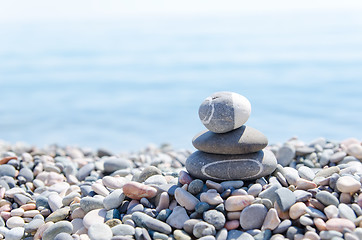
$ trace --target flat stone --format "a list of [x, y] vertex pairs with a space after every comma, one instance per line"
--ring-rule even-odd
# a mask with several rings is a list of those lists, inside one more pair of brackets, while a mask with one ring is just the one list
[[228, 197], [225, 201], [225, 209], [228, 211], [240, 211], [244, 209], [246, 207], [252, 204], [255, 199], [253, 196], [249, 195], [241, 195], [239, 196], [232, 196]]
[[280, 188], [276, 190], [276, 200], [278, 204], [282, 211], [286, 211], [296, 202], [296, 198], [292, 191], [287, 188]]
[[361, 186], [361, 183], [351, 176], [341, 176], [337, 181], [336, 186], [339, 191], [343, 193], [354, 193], [360, 190]]
[[89, 197], [85, 197], [80, 200], [80, 206], [86, 213], [92, 210], [96, 209], [100, 209], [104, 207], [103, 202], [103, 200], [99, 198]]
[[73, 225], [70, 222], [66, 221], [60, 221], [52, 225], [44, 231], [42, 238], [44, 240], [52, 240], [54, 239], [56, 235], [63, 232], [71, 234], [73, 229]]
[[132, 199], [139, 200], [142, 198], [151, 198], [155, 197], [157, 193], [157, 189], [156, 189], [153, 187], [140, 183], [132, 181], [127, 183], [123, 186], [123, 191], [124, 195]]
[[311, 193], [304, 190], [298, 190], [298, 189], [293, 192], [296, 198], [296, 202], [305, 202], [309, 200], [312, 196], [312, 194]]
[[216, 133], [206, 130], [201, 132], [194, 137], [192, 143], [195, 148], [203, 152], [215, 154], [245, 154], [250, 153], [257, 152], [263, 149], [267, 146], [268, 142], [267, 138], [263, 134], [257, 130], [251, 127], [243, 125], [239, 128], [226, 133]]
[[196, 223], [193, 228], [193, 234], [196, 238], [200, 238], [209, 235], [215, 235], [216, 233], [215, 227], [207, 222], [201, 221], [197, 223]]
[[160, 175], [162, 174], [161, 169], [160, 171], [157, 167], [153, 166], [149, 166], [142, 170], [142, 171], [138, 177], [137, 181], [141, 183], [145, 181], [145, 180], [154, 175]]
[[177, 188], [175, 191], [175, 198], [177, 202], [178, 203], [182, 206], [186, 208], [188, 210], [194, 210], [196, 205], [200, 202], [197, 198], [193, 196], [193, 195], [182, 188]]
[[315, 175], [314, 171], [310, 168], [305, 166], [300, 166], [302, 167], [298, 168], [298, 173], [300, 177], [305, 179], [311, 181], [314, 179]]
[[326, 191], [321, 191], [317, 193], [315, 197], [316, 199], [326, 206], [331, 205], [338, 206], [339, 202], [339, 200], [332, 194]]
[[278, 161], [278, 163], [284, 167], [289, 165], [292, 161], [294, 159], [296, 150], [295, 149], [292, 145], [286, 144], [285, 145], [279, 148], [276, 154], [276, 157]]
[[234, 188], [234, 189], [238, 189], [242, 187], [243, 187], [244, 183], [242, 180], [237, 180], [233, 181], [224, 181], [219, 184], [225, 189]]
[[316, 173], [315, 177], [326, 177], [324, 178], [329, 177], [333, 175], [331, 174], [338, 173], [340, 172], [340, 168], [337, 166], [332, 166], [334, 167], [330, 167], [322, 169]]
[[240, 127], [247, 121], [250, 115], [251, 109], [250, 103], [247, 98], [239, 94], [231, 92], [216, 92], [210, 96], [205, 99], [202, 103], [199, 108], [199, 118], [206, 128], [213, 132], [218, 133], [224, 133]]
[[94, 163], [89, 163], [85, 165], [79, 169], [76, 175], [76, 177], [77, 177], [79, 181], [83, 181], [95, 168], [95, 167]]
[[186, 208], [184, 208], [180, 206], [176, 206], [172, 211], [172, 212], [168, 218], [167, 219], [166, 223], [170, 225], [172, 227], [178, 229], [182, 229], [184, 225], [185, 222], [190, 219], [185, 209]]
[[46, 218], [45, 222], [49, 222], [51, 221], [55, 223], [56, 222], [66, 219], [69, 215], [70, 211], [70, 207], [68, 206], [61, 208], [57, 210], [52, 213]]
[[121, 236], [129, 235], [133, 235], [135, 234], [135, 230], [132, 226], [125, 224], [120, 224], [111, 228], [111, 231], [114, 236], [120, 235]]
[[287, 230], [292, 224], [291, 220], [287, 219], [284, 220], [280, 223], [276, 229], [275, 228], [273, 232], [274, 234], [283, 233], [287, 231]]
[[132, 215], [132, 220], [138, 225], [140, 225], [152, 230], [163, 233], [168, 234], [169, 234], [172, 232], [172, 228], [167, 224], [161, 221], [151, 217], [144, 213], [140, 212], [134, 212]]
[[111, 157], [107, 157], [104, 162], [104, 172], [109, 173], [113, 173], [113, 172], [121, 169], [125, 169], [132, 168], [132, 162], [129, 160], [121, 158]]
[[94, 209], [96, 210], [92, 210], [85, 215], [83, 219], [83, 223], [86, 228], [89, 229], [90, 226], [94, 224], [100, 224], [105, 222], [105, 219], [107, 212], [105, 209]]
[[270, 150], [263, 150], [256, 153], [237, 155], [230, 155], [210, 154], [199, 151], [195, 152], [189, 156], [186, 162], [186, 169], [193, 177], [203, 179], [208, 179], [216, 181], [233, 180], [250, 180], [260, 178], [270, 174], [275, 170], [277, 163], [275, 156]]
[[226, 220], [224, 214], [219, 211], [215, 210], [209, 210], [203, 213], [203, 219], [210, 224], [214, 226], [216, 230], [219, 230], [223, 228], [225, 224]]
[[253, 204], [248, 206], [243, 209], [240, 215], [240, 226], [245, 230], [256, 229], [260, 229], [262, 225], [267, 214], [268, 210], [264, 205], [260, 204]]
[[126, 182], [125, 178], [116, 176], [117, 177], [109, 176], [104, 176], [102, 179], [102, 184], [108, 188], [113, 189], [119, 189], [123, 187], [123, 186]]
[[103, 200], [103, 204], [105, 209], [108, 210], [114, 209], [119, 207], [122, 203], [125, 198], [125, 196], [122, 189], [117, 189], [112, 192], [106, 197]]
[[343, 151], [339, 151], [341, 152], [337, 152], [330, 156], [330, 162], [335, 163], [337, 163], [343, 160], [344, 156], [345, 158], [347, 154]]

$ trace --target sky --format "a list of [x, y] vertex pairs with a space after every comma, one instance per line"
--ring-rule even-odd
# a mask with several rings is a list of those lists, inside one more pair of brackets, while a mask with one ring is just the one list
[[95, 20], [125, 17], [135, 17], [139, 18], [151, 16], [197, 15], [195, 16], [246, 14], [261, 14], [271, 12], [325, 11], [360, 11], [362, 8], [362, 1], [358, 0], [343, 1], [337, 0], [309, 0], [301, 1], [271, 0], [249, 1], [231, 0], [227, 1], [209, 0], [200, 0], [196, 1], [190, 0], [177, 1], [163, 0], [105, 0], [101, 1], [91, 0], [63, 0], [58, 2], [46, 0], [20, 0], [14, 1], [0, 0], [0, 23], [5, 24], [9, 22], [24, 22], [41, 20], [87, 20], [91, 19]]

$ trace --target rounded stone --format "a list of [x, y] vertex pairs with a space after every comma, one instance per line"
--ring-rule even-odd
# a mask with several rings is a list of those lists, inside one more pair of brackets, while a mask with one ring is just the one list
[[216, 154], [244, 154], [251, 153], [259, 151], [263, 149], [267, 146], [268, 142], [267, 138], [263, 134], [257, 130], [251, 127], [243, 125], [239, 128], [229, 132], [225, 133], [219, 134], [206, 130], [201, 132], [195, 136], [192, 142], [193, 146], [197, 149], [204, 152]]
[[218, 133], [224, 133], [240, 127], [247, 121], [250, 115], [251, 111], [251, 105], [247, 98], [239, 94], [232, 92], [216, 92], [210, 96], [205, 99], [199, 108], [199, 118], [206, 128], [213, 132]]
[[103, 204], [106, 210], [109, 210], [117, 208], [121, 205], [125, 197], [125, 196], [122, 189], [117, 189], [112, 192], [106, 197], [103, 200]]
[[94, 224], [88, 228], [88, 235], [90, 239], [91, 240], [109, 240], [113, 235], [111, 228], [106, 224], [102, 223], [104, 224]]
[[254, 153], [238, 155], [231, 155], [211, 154], [197, 151], [190, 155], [186, 161], [186, 169], [194, 178], [207, 179], [216, 181], [233, 180], [250, 180], [260, 178], [270, 174], [276, 169], [277, 161], [273, 153], [268, 150], [264, 150]]
[[16, 227], [11, 229], [5, 233], [5, 239], [8, 240], [21, 240], [23, 238], [24, 232], [24, 228], [22, 227]]
[[294, 147], [288, 144], [287, 144], [279, 148], [279, 149], [276, 154], [276, 157], [278, 161], [278, 163], [284, 167], [289, 165], [291, 163], [295, 156], [296, 151]]
[[20, 168], [19, 175], [19, 176], [23, 176], [26, 180], [28, 182], [32, 181], [34, 177], [34, 175], [31, 169], [30, 169], [26, 167], [25, 167], [21, 169]]
[[2, 164], [4, 165], [0, 165], [0, 177], [6, 176], [15, 177], [16, 173], [16, 172], [15, 168], [11, 165], [7, 164]]
[[204, 211], [203, 218], [204, 220], [215, 227], [216, 230], [219, 230], [223, 228], [225, 224], [226, 220], [224, 214], [216, 210], [209, 210], [205, 212]]
[[190, 219], [184, 207], [176, 206], [173, 210], [169, 217], [167, 219], [166, 223], [170, 225], [172, 227], [178, 229], [182, 229], [184, 225], [185, 222]]
[[191, 182], [190, 183], [188, 187], [188, 190], [191, 194], [196, 195], [202, 191], [204, 184], [204, 182], [203, 181], [199, 179], [196, 179]]
[[120, 158], [112, 157], [107, 157], [104, 162], [104, 172], [111, 173], [118, 170], [123, 169], [131, 168], [132, 166], [132, 162], [129, 160]]
[[144, 197], [147, 198], [152, 198], [156, 196], [157, 192], [157, 190], [153, 187], [147, 185], [132, 181], [127, 183], [123, 186], [123, 194], [132, 199], [139, 200]]
[[275, 191], [276, 195], [276, 200], [279, 206], [282, 211], [286, 211], [296, 202], [296, 198], [293, 192], [287, 188], [280, 188]]
[[18, 216], [12, 216], [14, 217], [10, 217], [6, 222], [6, 226], [11, 229], [17, 227], [23, 227], [25, 223], [23, 218], [22, 218]]
[[332, 194], [326, 191], [321, 191], [317, 193], [315, 197], [316, 199], [326, 206], [332, 205], [337, 206], [338, 206], [339, 202], [337, 198]]
[[107, 212], [105, 209], [96, 209], [89, 212], [84, 216], [83, 221], [84, 226], [88, 229], [91, 225], [96, 224], [104, 223]]
[[216, 233], [215, 227], [207, 222], [201, 221], [197, 223], [196, 223], [193, 228], [193, 234], [196, 238], [200, 238], [204, 236], [211, 235], [215, 235]]
[[182, 188], [177, 188], [175, 191], [175, 198], [177, 202], [178, 203], [182, 206], [186, 208], [188, 210], [194, 210], [196, 206], [200, 201], [194, 196], [193, 195]]
[[225, 204], [225, 209], [228, 211], [240, 211], [244, 209], [246, 207], [252, 204], [254, 200], [255, 200], [253, 196], [249, 195], [241, 195], [237, 196], [231, 196], [226, 199]]
[[70, 222], [66, 221], [60, 221], [52, 225], [44, 231], [42, 238], [44, 240], [52, 240], [54, 239], [56, 235], [63, 232], [71, 234], [73, 229], [73, 225]]
[[329, 219], [326, 223], [326, 229], [328, 230], [332, 230], [340, 232], [344, 232], [345, 229], [352, 231], [356, 228], [355, 224], [351, 221], [347, 219], [341, 218], [331, 218], [333, 219]]
[[160, 175], [162, 174], [161, 169], [160, 171], [157, 167], [153, 166], [149, 166], [142, 170], [142, 171], [138, 177], [138, 182], [143, 182], [148, 178], [154, 175]]
[[360, 190], [361, 186], [361, 183], [351, 176], [341, 176], [337, 181], [336, 186], [339, 191], [343, 193], [354, 193]]
[[243, 209], [240, 215], [240, 226], [245, 230], [256, 229], [260, 229], [262, 225], [267, 214], [268, 210], [264, 205], [260, 204], [253, 204]]
[[73, 240], [72, 236], [70, 234], [62, 232], [62, 233], [57, 234], [55, 238], [53, 239], [56, 240]]
[[44, 224], [45, 224], [44, 220], [40, 219], [33, 219], [33, 220], [26, 224], [25, 223], [24, 229], [25, 227], [25, 232], [30, 233], [36, 232], [38, 228]]

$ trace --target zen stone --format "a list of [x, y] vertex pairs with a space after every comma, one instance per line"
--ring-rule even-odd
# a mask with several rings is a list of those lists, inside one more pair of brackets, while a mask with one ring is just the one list
[[267, 146], [268, 142], [267, 137], [257, 130], [248, 126], [243, 125], [239, 128], [229, 132], [220, 134], [215, 133], [207, 130], [203, 131], [195, 136], [192, 142], [193, 146], [197, 149], [204, 152], [208, 153], [219, 154], [245, 154], [259, 151], [263, 149]]
[[199, 117], [201, 121], [205, 126], [209, 130], [216, 133], [224, 133], [240, 127], [247, 121], [250, 115], [251, 111], [251, 106], [249, 101], [243, 96], [236, 93], [230, 92], [216, 92], [210, 96], [205, 99], [199, 108]]
[[250, 180], [260, 178], [270, 174], [274, 171], [277, 165], [277, 161], [273, 153], [268, 150], [263, 150], [256, 153], [237, 155], [230, 155], [210, 154], [199, 151], [197, 151], [190, 155], [186, 162], [186, 169], [193, 177], [203, 179], [208, 179], [216, 181], [233, 180]]

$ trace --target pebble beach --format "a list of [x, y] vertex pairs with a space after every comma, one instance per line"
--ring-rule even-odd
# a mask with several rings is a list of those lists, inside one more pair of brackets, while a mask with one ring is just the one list
[[185, 170], [185, 161], [192, 152], [185, 150], [176, 150], [166, 144], [159, 147], [151, 145], [138, 152], [126, 154], [115, 154], [101, 149], [96, 151], [68, 146], [64, 147], [52, 145], [45, 148], [0, 142], [0, 212], [0, 238], [12, 240], [29, 239], [208, 239], [311, 239], [348, 239], [353, 240], [362, 239], [362, 196], [361, 192], [362, 160], [361, 142], [354, 138], [347, 139], [341, 142], [334, 142], [319, 138], [309, 143], [293, 138], [282, 144], [271, 144], [266, 147], [274, 153], [278, 160], [277, 168], [272, 174], [252, 181], [227, 181], [217, 182], [192, 178]]
[[0, 143], [0, 239], [12, 240], [31, 239], [56, 240], [108, 240], [137, 239], [188, 240], [192, 239], [213, 240], [281, 240], [285, 239], [298, 240], [338, 239], [357, 240], [362, 239], [362, 194], [361, 190], [362, 174], [362, 142], [355, 138], [350, 138], [337, 143], [321, 137], [308, 143], [294, 137], [282, 144], [268, 144], [268, 138], [257, 130], [245, 124], [251, 113], [251, 103], [244, 97], [234, 92], [217, 92], [206, 98], [199, 108], [199, 118], [207, 129], [193, 137], [192, 143], [197, 150], [193, 152], [181, 149], [174, 149], [168, 144], [157, 146], [151, 145], [137, 152], [116, 154], [104, 149], [95, 150], [69, 146], [50, 145], [44, 148], [19, 144]]

